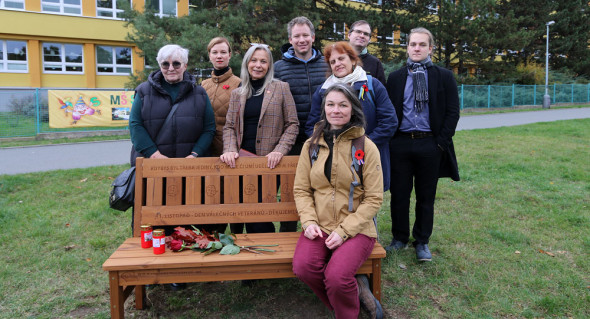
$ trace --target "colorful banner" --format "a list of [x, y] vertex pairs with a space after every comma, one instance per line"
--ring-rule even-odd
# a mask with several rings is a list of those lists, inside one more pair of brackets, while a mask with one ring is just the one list
[[110, 126], [114, 127], [127, 126], [134, 97], [134, 91], [88, 91], [66, 90], [48, 90], [49, 124], [50, 128], [92, 127], [97, 126], [106, 127]]

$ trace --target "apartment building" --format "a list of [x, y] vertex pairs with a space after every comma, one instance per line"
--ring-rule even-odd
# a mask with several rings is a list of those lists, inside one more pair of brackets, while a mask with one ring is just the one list
[[119, 89], [124, 87], [130, 73], [144, 70], [144, 60], [140, 57], [138, 48], [125, 40], [129, 31], [121, 17], [121, 2], [126, 1], [141, 12], [145, 7], [157, 10], [158, 16], [180, 16], [188, 14], [188, 0], [0, 0], [0, 88], [106, 88]]

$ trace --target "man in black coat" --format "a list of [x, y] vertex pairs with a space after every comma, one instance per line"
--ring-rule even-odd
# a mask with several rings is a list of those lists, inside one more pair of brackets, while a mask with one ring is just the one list
[[434, 44], [433, 35], [426, 28], [417, 28], [410, 31], [407, 48], [408, 58], [407, 65], [389, 75], [387, 89], [397, 114], [399, 123], [398, 130], [390, 142], [391, 172], [391, 211], [393, 240], [386, 249], [390, 251], [404, 249], [407, 245], [410, 237], [409, 218], [410, 197], [413, 187], [416, 194], [416, 219], [412, 232], [418, 261], [430, 261], [432, 257], [428, 245], [433, 227], [434, 207], [438, 178], [449, 177], [458, 182], [459, 174], [452, 139], [459, 119], [460, 107], [456, 82], [451, 71], [434, 65], [430, 58]]
[[[313, 47], [315, 39], [315, 29], [313, 24], [308, 18], [301, 16], [293, 19], [288, 23], [287, 27], [289, 43], [282, 46], [283, 58], [274, 63], [274, 77], [289, 84], [291, 93], [295, 101], [299, 123], [299, 133], [289, 155], [299, 155], [304, 143], [308, 139], [304, 129], [311, 107], [312, 97], [317, 88], [323, 84], [326, 78], [326, 74], [328, 67], [321, 52]], [[296, 231], [297, 227], [297, 222], [281, 222], [280, 231]]]
[[382, 63], [378, 58], [368, 53], [367, 47], [371, 39], [372, 30], [368, 22], [364, 20], [360, 20], [353, 23], [348, 32], [349, 42], [361, 59], [363, 64], [363, 69], [370, 75], [378, 79], [384, 86], [386, 82], [384, 70]]

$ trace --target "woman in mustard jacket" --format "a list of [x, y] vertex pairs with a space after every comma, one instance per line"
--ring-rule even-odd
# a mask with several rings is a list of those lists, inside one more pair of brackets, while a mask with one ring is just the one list
[[[342, 84], [335, 84], [326, 90], [322, 103], [321, 119], [315, 126], [313, 135], [305, 143], [299, 159], [295, 180], [294, 193], [296, 204], [303, 230], [296, 247], [293, 262], [293, 270], [296, 276], [310, 287], [328, 308], [334, 312], [336, 318], [357, 318], [361, 304], [370, 311], [372, 318], [382, 318], [381, 306], [371, 293], [366, 276], [355, 277], [356, 273], [372, 252], [377, 236], [376, 226], [373, 220], [379, 210], [383, 200], [383, 183], [379, 150], [371, 140], [364, 136], [365, 120], [361, 103], [351, 89]], [[353, 160], [353, 140], [360, 137], [364, 138], [364, 151], [357, 151]], [[360, 169], [354, 169], [355, 165], [360, 165]]]

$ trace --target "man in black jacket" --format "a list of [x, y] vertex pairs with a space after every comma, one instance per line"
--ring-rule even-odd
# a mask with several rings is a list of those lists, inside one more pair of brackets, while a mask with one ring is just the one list
[[368, 22], [364, 20], [359, 20], [352, 24], [349, 30], [349, 42], [361, 59], [363, 64], [363, 69], [370, 75], [376, 78], [384, 85], [386, 84], [384, 69], [380, 60], [376, 57], [368, 53], [367, 47], [371, 39], [372, 30]]
[[[275, 78], [289, 83], [291, 92], [296, 105], [300, 131], [289, 155], [299, 155], [303, 145], [307, 138], [304, 130], [311, 107], [312, 96], [318, 87], [322, 85], [326, 78], [326, 74], [328, 67], [321, 52], [313, 47], [315, 39], [315, 29], [313, 24], [308, 18], [301, 16], [293, 19], [288, 23], [287, 27], [289, 43], [282, 46], [281, 50], [283, 54], [283, 58], [274, 63], [274, 74]], [[296, 231], [297, 227], [297, 222], [281, 222], [280, 231]]]
[[417, 259], [421, 261], [430, 261], [432, 257], [428, 244], [433, 229], [434, 207], [438, 178], [449, 177], [456, 181], [460, 179], [452, 140], [460, 115], [459, 97], [455, 79], [451, 71], [434, 65], [430, 58], [434, 45], [434, 40], [431, 32], [424, 28], [415, 28], [409, 33], [407, 51], [408, 56], [407, 65], [390, 74], [387, 83], [387, 90], [397, 114], [399, 125], [394, 137], [390, 141], [391, 181], [391, 211], [393, 240], [386, 250], [392, 251], [406, 248], [410, 235], [409, 213], [412, 188], [416, 198], [415, 213], [416, 217], [412, 232]]

